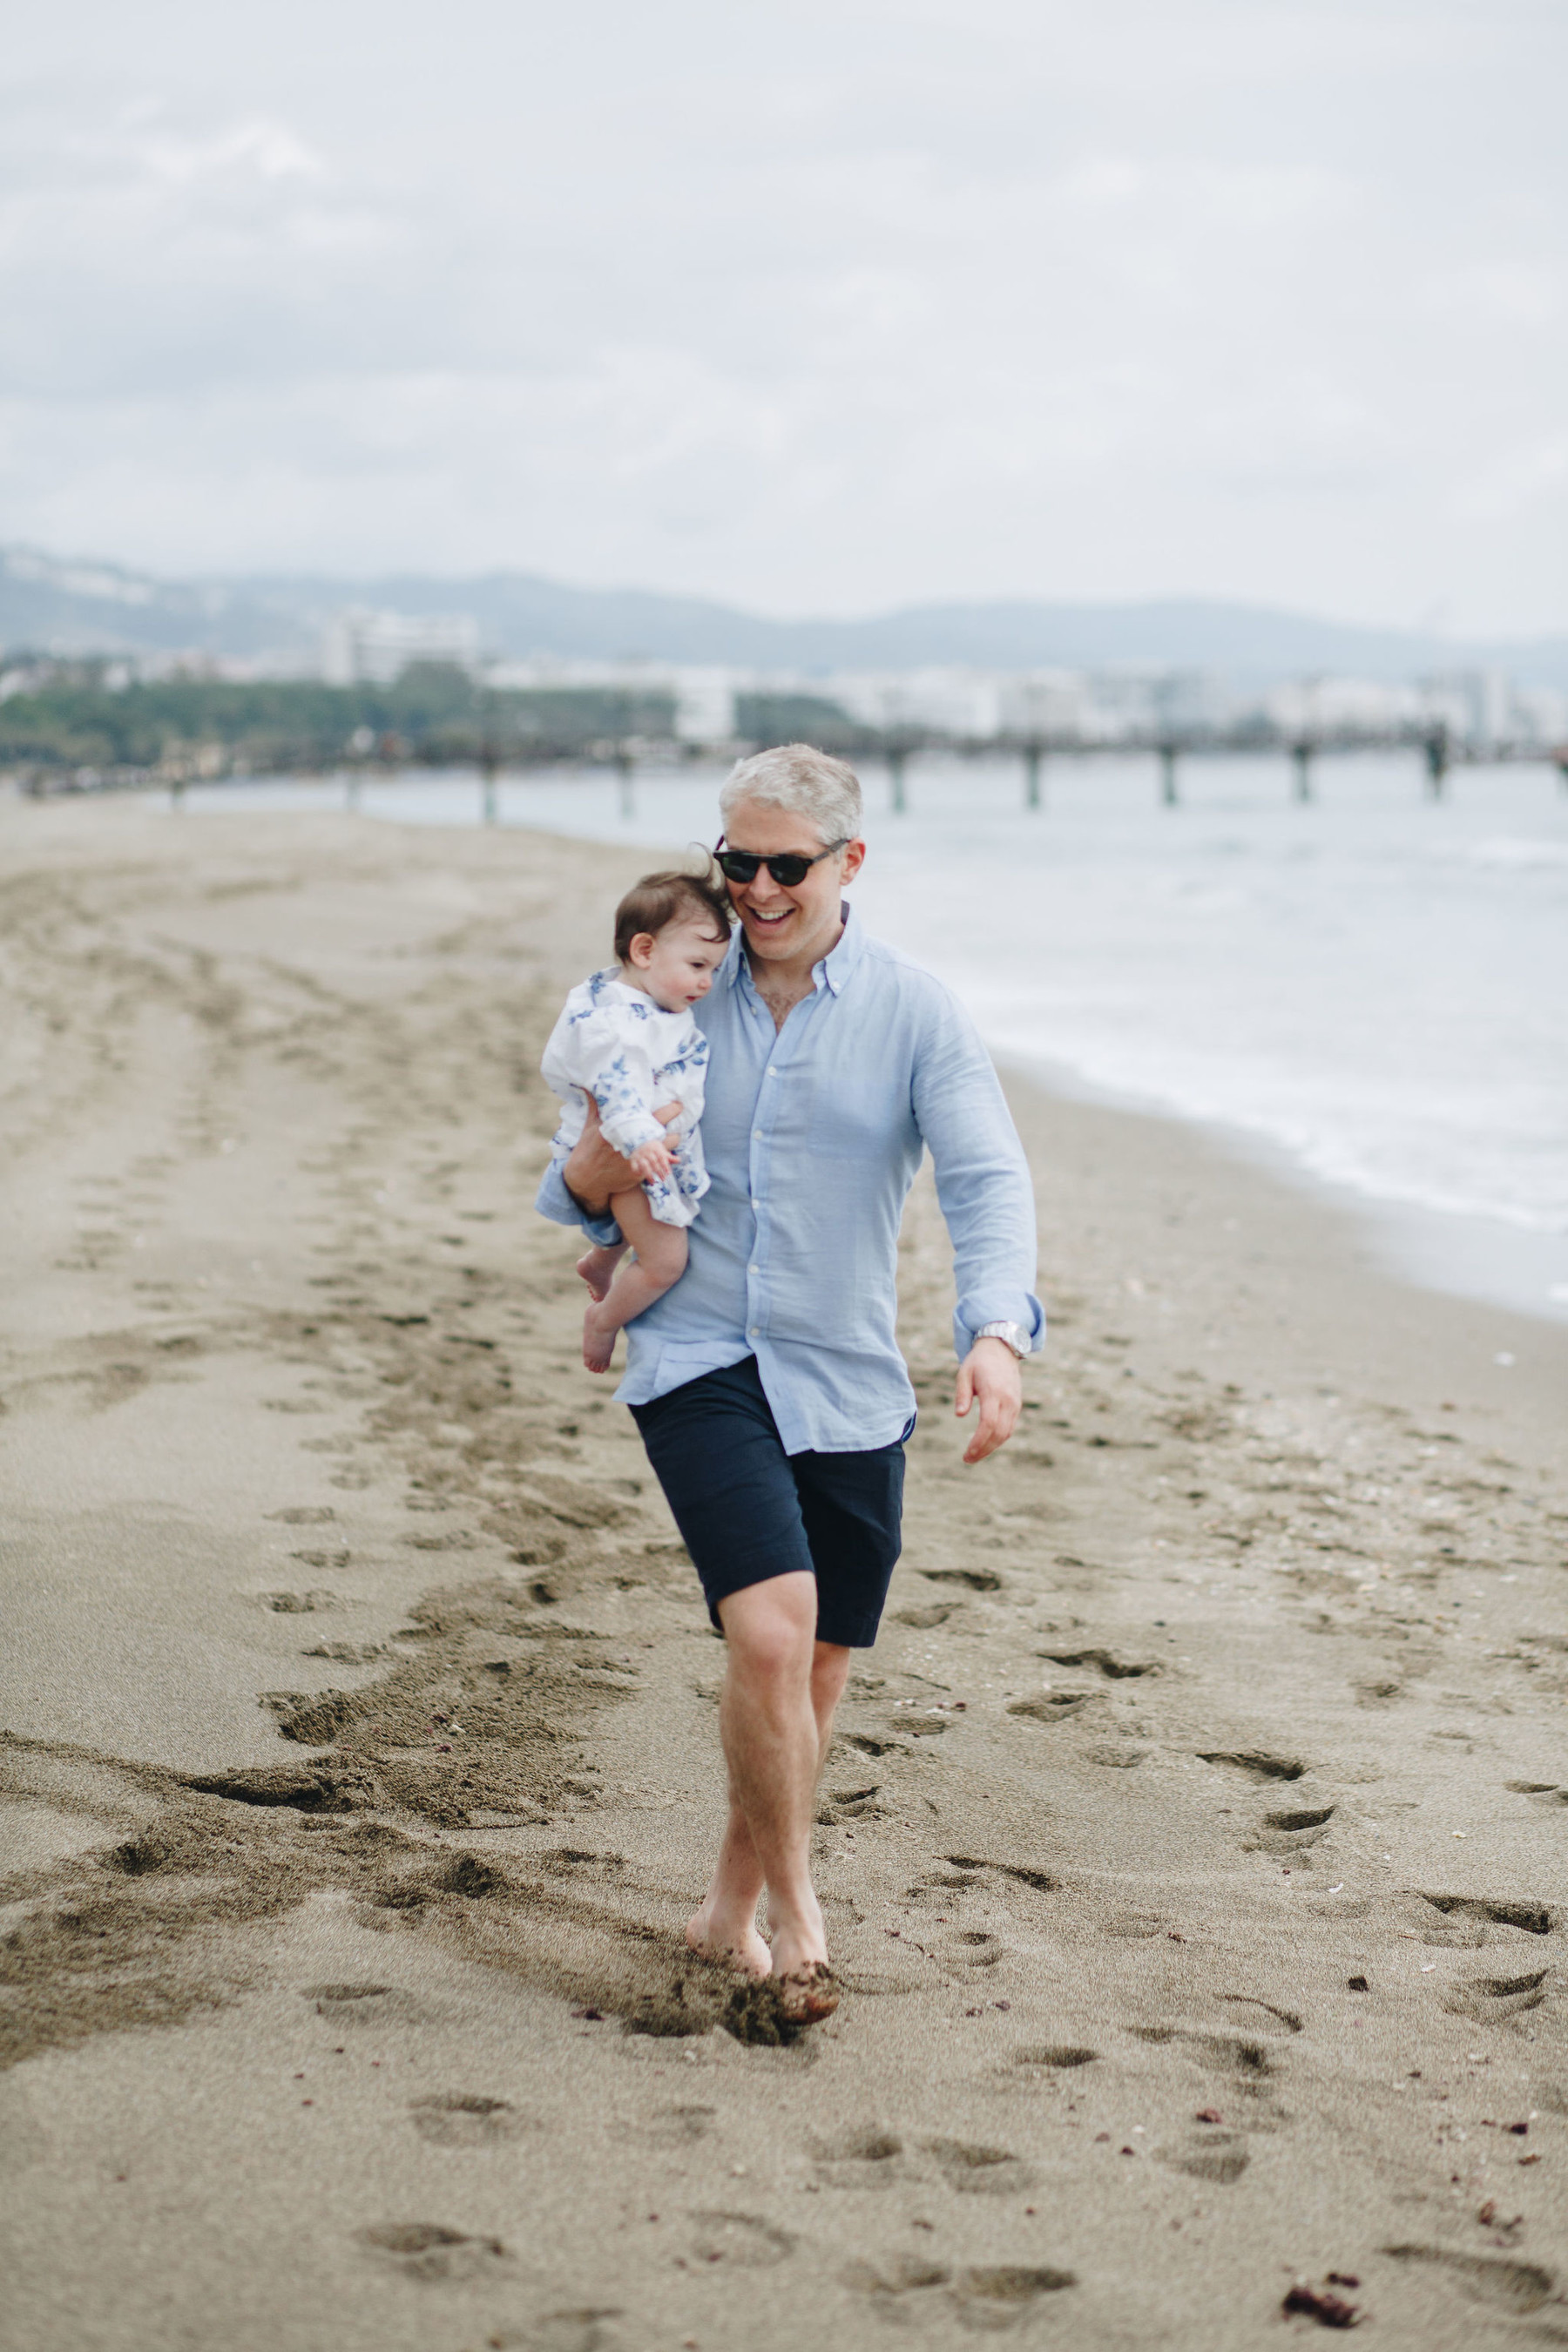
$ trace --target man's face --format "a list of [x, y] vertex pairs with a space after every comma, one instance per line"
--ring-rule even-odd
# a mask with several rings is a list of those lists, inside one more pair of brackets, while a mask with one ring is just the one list
[[[771, 963], [822, 955], [840, 927], [840, 887], [858, 870], [865, 855], [865, 843], [856, 840], [811, 866], [799, 885], [786, 888], [776, 882], [764, 865], [747, 884], [726, 884], [752, 957]], [[738, 804], [726, 821], [725, 847], [763, 856], [794, 854], [814, 858], [826, 845], [812, 823], [797, 814], [750, 800]]]

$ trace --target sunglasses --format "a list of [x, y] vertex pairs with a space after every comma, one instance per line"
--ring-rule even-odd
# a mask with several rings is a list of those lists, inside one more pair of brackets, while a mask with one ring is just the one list
[[722, 835], [712, 855], [727, 880], [740, 886], [752, 882], [759, 869], [765, 866], [774, 883], [784, 888], [798, 887], [812, 866], [847, 846], [849, 836], [831, 843], [814, 857], [794, 853], [766, 856], [724, 848]]

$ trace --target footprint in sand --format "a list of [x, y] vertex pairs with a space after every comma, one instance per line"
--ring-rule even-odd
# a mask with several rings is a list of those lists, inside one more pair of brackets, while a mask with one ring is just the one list
[[1176, 2042], [1184, 2045], [1209, 2074], [1217, 2071], [1244, 2091], [1255, 2092], [1281, 2071], [1263, 2043], [1251, 2038], [1190, 2027], [1159, 2024], [1129, 2029], [1139, 2041], [1156, 2045]]
[[711, 2105], [674, 2105], [656, 2110], [645, 2128], [643, 2136], [659, 2145], [688, 2146], [707, 2136], [713, 2130], [717, 2111]]
[[1509, 1792], [1527, 1796], [1540, 1805], [1546, 1807], [1568, 1806], [1568, 1787], [1516, 1780], [1503, 1784]]
[[943, 1956], [949, 1965], [973, 1971], [994, 1968], [1004, 1956], [1005, 1948], [996, 1935], [978, 1930], [964, 1930], [947, 1939]]
[[834, 2137], [815, 2142], [817, 2178], [827, 2187], [844, 2190], [884, 2189], [906, 2176], [907, 2168], [900, 2161], [905, 2145], [898, 2136], [872, 2123], [856, 2126]]
[[472, 2235], [431, 2222], [404, 2222], [374, 2225], [359, 2232], [359, 2242], [389, 2267], [422, 2283], [456, 2284], [481, 2281], [511, 2260], [500, 2238]]
[[1302, 1854], [1323, 1839], [1337, 1808], [1331, 1804], [1323, 1808], [1279, 1810], [1264, 1814], [1262, 1823], [1242, 1841], [1242, 1851], [1281, 1855]]
[[1055, 1693], [1009, 1703], [1005, 1710], [1008, 1716], [1045, 1725], [1053, 1725], [1068, 1720], [1081, 1711], [1090, 1702], [1091, 1693]]
[[1163, 1670], [1159, 1662], [1121, 1661], [1101, 1646], [1062, 1652], [1041, 1650], [1037, 1654], [1051, 1663], [1072, 1668], [1094, 1666], [1108, 1679], [1123, 1679], [1159, 1675]]
[[1199, 1751], [1199, 1759], [1213, 1765], [1232, 1767], [1258, 1780], [1293, 1782], [1300, 1779], [1308, 1768], [1300, 1761], [1274, 1756], [1263, 1751]]
[[1071, 2071], [1099, 2061], [1100, 2053], [1089, 2046], [1072, 2044], [1034, 2044], [1018, 2046], [1011, 2054], [1011, 2063], [1015, 2067], [1032, 2070]]
[[994, 1593], [1003, 1590], [1003, 1579], [994, 1571], [964, 1570], [935, 1570], [919, 1571], [926, 1580], [954, 1584], [977, 1593]]
[[1058, 1891], [1060, 1882], [1044, 1868], [1035, 1865], [984, 1860], [979, 1858], [946, 1856], [954, 1869], [978, 1874], [989, 1871], [1009, 1878], [1039, 1893], [1047, 1894]]
[[945, 1623], [953, 1615], [956, 1603], [942, 1603], [906, 1608], [893, 1612], [892, 1622], [913, 1630], [932, 1630]]
[[745, 2269], [767, 2268], [784, 2261], [795, 2248], [794, 2236], [756, 2216], [727, 2210], [699, 2210], [689, 2214], [696, 2230], [690, 2242], [690, 2258], [695, 2264]]
[[411, 2118], [419, 2136], [434, 2146], [461, 2148], [495, 2147], [519, 2137], [524, 2127], [523, 2120], [507, 2100], [475, 2095], [448, 2094], [426, 2096], [410, 2103]]
[[1159, 2161], [1190, 2177], [1222, 2186], [1233, 2185], [1244, 2173], [1251, 2159], [1240, 2134], [1223, 2131], [1211, 2131], [1181, 2147], [1159, 2152]]
[[876, 1801], [881, 1783], [870, 1783], [857, 1788], [831, 1791], [815, 1816], [818, 1826], [832, 1826], [843, 1822], [879, 1817], [885, 1814], [886, 1809]]
[[300, 1506], [287, 1507], [265, 1515], [268, 1521], [295, 1527], [325, 1525], [333, 1522], [336, 1515], [333, 1507], [321, 1506]]
[[1490, 1930], [1500, 1927], [1536, 1936], [1551, 1934], [1559, 1916], [1548, 1904], [1536, 1900], [1500, 1900], [1447, 1895], [1425, 1894], [1418, 1899], [1439, 1915], [1445, 1923], [1440, 1927], [1423, 1921], [1422, 1940], [1429, 1944], [1475, 1948], [1492, 1939]]
[[426, 2015], [422, 2006], [409, 1994], [394, 1986], [367, 1983], [328, 1983], [302, 1989], [301, 1995], [335, 2031], [345, 2027], [382, 2029], [387, 2025], [417, 2022]]
[[265, 1808], [289, 1808], [310, 1814], [350, 1814], [375, 1803], [376, 1787], [370, 1775], [357, 1767], [316, 1763], [255, 1767], [211, 1775], [181, 1775], [184, 1786], [194, 1791], [247, 1805]]
[[489, 2334], [485, 2342], [498, 2352], [611, 2352], [625, 2340], [615, 2322], [622, 2316], [620, 2306], [586, 2306], [548, 2313], [519, 2328], [506, 2328]]
[[1534, 2263], [1455, 2252], [1434, 2246], [1414, 2243], [1399, 2243], [1381, 2248], [1383, 2255], [1403, 2263], [1430, 2265], [1442, 2271], [1471, 2302], [1510, 2316], [1524, 2318], [1542, 2307], [1556, 2293], [1558, 2282], [1553, 2271]]
[[842, 2273], [843, 2283], [884, 2320], [902, 2326], [949, 2313], [968, 2328], [988, 2332], [1007, 2329], [1023, 2322], [1042, 2297], [1077, 2285], [1076, 2274], [1062, 2268], [1031, 2264], [972, 2265], [955, 2274], [946, 2264], [900, 2252], [879, 2263], [857, 2260]]
[[1482, 2022], [1506, 2022], [1542, 2005], [1545, 2000], [1547, 1969], [1542, 1969], [1512, 1976], [1489, 1976], [1467, 1979], [1449, 1987], [1443, 1995], [1443, 2007], [1450, 2012]]
[[949, 2189], [966, 2194], [1012, 2195], [1024, 2193], [1033, 2186], [1037, 2176], [1026, 2163], [1005, 2148], [942, 2137], [924, 2142], [925, 2150], [934, 2158]]
[[1065, 2269], [1044, 2265], [1002, 2264], [972, 2266], [961, 2273], [952, 2297], [958, 2316], [964, 2325], [974, 2329], [997, 2332], [1021, 2324], [1042, 2297], [1077, 2285], [1076, 2274]]

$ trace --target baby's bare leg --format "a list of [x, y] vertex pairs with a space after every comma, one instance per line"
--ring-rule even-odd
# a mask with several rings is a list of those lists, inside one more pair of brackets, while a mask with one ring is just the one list
[[587, 1286], [595, 1301], [602, 1301], [606, 1297], [616, 1267], [627, 1246], [626, 1241], [612, 1245], [595, 1245], [577, 1262], [575, 1271]]
[[605, 1371], [609, 1368], [617, 1332], [661, 1297], [683, 1274], [688, 1257], [685, 1228], [668, 1226], [655, 1219], [641, 1187], [633, 1192], [615, 1197], [611, 1210], [636, 1255], [620, 1265], [605, 1299], [588, 1308], [584, 1320], [584, 1360], [589, 1370]]

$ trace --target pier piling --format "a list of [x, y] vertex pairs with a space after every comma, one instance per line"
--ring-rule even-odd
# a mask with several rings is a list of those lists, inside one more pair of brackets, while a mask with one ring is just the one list
[[1178, 805], [1177, 767], [1178, 747], [1174, 742], [1166, 740], [1158, 745], [1161, 773], [1161, 801], [1163, 805], [1173, 806]]
[[624, 743], [616, 747], [614, 762], [618, 778], [619, 789], [618, 802], [620, 816], [629, 821], [635, 814], [634, 778], [634, 757], [629, 748]]
[[903, 814], [907, 809], [905, 774], [908, 753], [902, 746], [889, 746], [886, 754], [889, 781], [889, 803], [892, 814]]
[[1026, 810], [1038, 810], [1043, 806], [1042, 778], [1044, 746], [1039, 741], [1028, 741], [1023, 747], [1024, 776], [1025, 788], [1024, 803]]
[[1440, 802], [1445, 796], [1447, 774], [1451, 761], [1451, 747], [1447, 728], [1439, 721], [1426, 734], [1423, 746], [1428, 799]]
[[1303, 740], [1291, 745], [1291, 758], [1294, 768], [1293, 797], [1298, 803], [1310, 803], [1313, 798], [1311, 765], [1314, 747], [1310, 741]]

